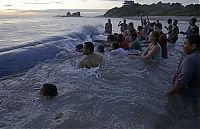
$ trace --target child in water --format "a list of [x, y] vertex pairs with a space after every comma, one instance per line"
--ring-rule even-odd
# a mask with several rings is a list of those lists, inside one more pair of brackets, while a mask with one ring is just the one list
[[47, 98], [51, 97], [49, 98], [56, 96], [57, 96], [58, 93], [57, 88], [54, 84], [43, 84], [43, 85], [40, 89], [38, 93], [38, 96], [43, 97], [49, 97]]

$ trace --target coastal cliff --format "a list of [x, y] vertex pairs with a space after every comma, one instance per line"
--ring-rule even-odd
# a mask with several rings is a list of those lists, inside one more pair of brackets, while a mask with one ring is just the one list
[[147, 5], [143, 5], [136, 3], [129, 5], [123, 5], [123, 6], [118, 8], [118, 7], [113, 8], [107, 11], [104, 15], [106, 17], [124, 17], [135, 16], [139, 16], [142, 14], [148, 16], [200, 16], [200, 4], [192, 4], [184, 6], [180, 3], [175, 3], [169, 4], [171, 3], [164, 3], [160, 2], [156, 4]]

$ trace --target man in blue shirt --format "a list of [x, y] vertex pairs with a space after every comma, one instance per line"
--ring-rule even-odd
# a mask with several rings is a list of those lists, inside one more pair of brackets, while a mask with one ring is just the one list
[[187, 55], [183, 60], [179, 68], [178, 69], [178, 73], [179, 73], [175, 82], [169, 89], [167, 92], [167, 95], [173, 95], [178, 94], [182, 97], [188, 98], [187, 99], [187, 105], [190, 104], [194, 112], [198, 114], [199, 112], [199, 106], [200, 88], [200, 36], [198, 35], [188, 35], [185, 39], [184, 41], [183, 48], [184, 51]]

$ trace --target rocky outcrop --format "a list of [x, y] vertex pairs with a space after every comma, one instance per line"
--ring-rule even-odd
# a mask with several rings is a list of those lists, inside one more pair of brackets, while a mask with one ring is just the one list
[[55, 17], [82, 17], [80, 12], [76, 12], [71, 14], [70, 11], [69, 13], [68, 11], [66, 15], [58, 15]]

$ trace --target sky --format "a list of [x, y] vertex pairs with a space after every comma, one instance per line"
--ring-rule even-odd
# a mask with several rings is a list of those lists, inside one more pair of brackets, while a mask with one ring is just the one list
[[[1, 12], [9, 9], [29, 10], [36, 10], [55, 9], [110, 9], [114, 7], [121, 7], [121, 6], [124, 1], [125, 0], [0, 0], [0, 10]], [[200, 0], [135, 0], [135, 2], [137, 2], [140, 4], [148, 4], [157, 3], [160, 1], [162, 1], [162, 3], [173, 3], [178, 2], [184, 4], [182, 5], [195, 4], [200, 4]]]

